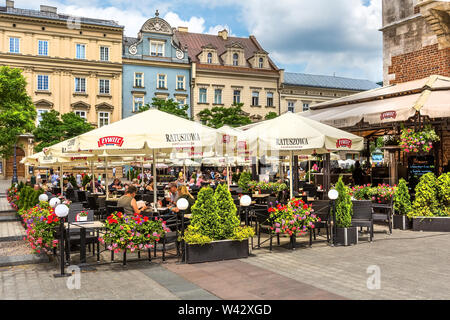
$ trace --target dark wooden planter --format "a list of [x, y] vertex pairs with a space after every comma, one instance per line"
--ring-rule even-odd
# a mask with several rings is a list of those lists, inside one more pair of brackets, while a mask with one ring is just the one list
[[406, 216], [404, 215], [393, 215], [393, 228], [396, 229], [405, 230], [412, 229], [412, 220]]
[[357, 227], [341, 228], [337, 227], [336, 230], [336, 245], [346, 246], [358, 244], [358, 229]]
[[208, 244], [203, 245], [195, 244], [186, 244], [185, 249], [185, 263], [199, 263], [206, 262], [219, 261], [233, 259], [247, 258], [249, 255], [249, 248], [248, 239], [243, 241], [229, 240], [215, 241]]
[[450, 217], [416, 217], [412, 219], [413, 221], [413, 231], [419, 231], [442, 232], [450, 232]]

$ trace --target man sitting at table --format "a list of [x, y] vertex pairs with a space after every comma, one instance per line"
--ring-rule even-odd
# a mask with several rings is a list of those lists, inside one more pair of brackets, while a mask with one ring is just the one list
[[137, 192], [137, 188], [136, 187], [131, 185], [127, 189], [122, 197], [120, 197], [117, 203], [117, 206], [123, 208], [125, 214], [133, 215], [134, 214], [140, 214], [147, 209], [147, 206], [141, 207], [143, 208], [138, 208], [135, 198]]
[[121, 181], [120, 183], [120, 179], [116, 178], [115, 178], [113, 182], [109, 187], [109, 190], [112, 191], [121, 190], [123, 187]]
[[170, 204], [172, 205], [176, 205], [177, 199], [178, 201], [179, 196], [177, 188], [177, 184], [172, 182], [172, 183], [169, 184], [170, 198]]

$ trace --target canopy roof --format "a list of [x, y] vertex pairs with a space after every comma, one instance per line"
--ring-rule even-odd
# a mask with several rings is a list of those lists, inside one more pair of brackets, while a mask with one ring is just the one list
[[432, 118], [441, 118], [450, 117], [450, 78], [436, 75], [422, 79], [380, 88], [329, 101], [312, 106], [310, 111], [299, 113], [302, 116], [331, 125], [342, 128], [350, 127], [354, 126], [362, 121], [371, 125], [394, 122], [405, 121], [419, 112], [420, 115]]

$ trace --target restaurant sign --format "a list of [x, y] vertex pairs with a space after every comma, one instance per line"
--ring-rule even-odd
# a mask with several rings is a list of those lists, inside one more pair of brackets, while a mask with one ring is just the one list
[[352, 146], [352, 140], [343, 138], [344, 139], [338, 139], [336, 143], [336, 148], [345, 148], [343, 147], [351, 148]]
[[170, 143], [177, 142], [185, 142], [200, 141], [201, 139], [199, 134], [197, 133], [182, 133], [180, 134], [167, 134], [165, 135], [166, 139], [166, 142], [172, 142]]
[[381, 113], [380, 118], [380, 120], [391, 119], [396, 119], [397, 115], [396, 111], [388, 111]]
[[124, 140], [124, 138], [123, 137], [115, 136], [106, 136], [108, 137], [103, 137], [98, 140], [98, 147], [107, 146], [111, 146], [115, 145], [121, 147], [122, 147]]
[[276, 145], [283, 147], [287, 147], [298, 146], [308, 145], [309, 143], [307, 138], [279, 138], [281, 139], [276, 139]]

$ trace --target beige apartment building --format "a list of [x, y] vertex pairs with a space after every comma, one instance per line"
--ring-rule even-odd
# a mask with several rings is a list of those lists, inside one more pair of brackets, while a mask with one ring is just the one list
[[207, 108], [220, 107], [229, 107], [236, 103], [244, 103], [243, 111], [249, 114], [250, 118], [255, 121], [262, 120], [267, 113], [272, 112], [280, 113], [280, 100], [279, 89], [281, 84], [280, 77], [282, 70], [278, 69], [267, 53], [260, 45], [253, 35], [248, 38], [230, 37], [225, 29], [216, 35], [193, 33], [188, 32], [187, 28], [180, 27], [175, 32], [176, 38], [187, 51], [192, 64], [191, 77], [191, 114], [196, 120], [199, 112]]
[[[28, 83], [27, 89], [36, 107], [38, 114], [37, 123], [43, 113], [53, 110], [63, 113], [74, 112], [96, 126], [102, 126], [121, 119], [122, 81], [122, 46], [123, 28], [114, 21], [79, 17], [58, 13], [57, 8], [41, 5], [40, 10], [14, 8], [14, 1], [6, 0], [6, 7], [0, 7], [0, 65], [21, 68]], [[32, 152], [33, 136], [21, 138], [22, 146], [18, 151], [19, 159]], [[12, 175], [11, 160], [3, 160], [0, 175], [6, 178]], [[23, 177], [26, 168], [19, 166], [19, 177]]]

